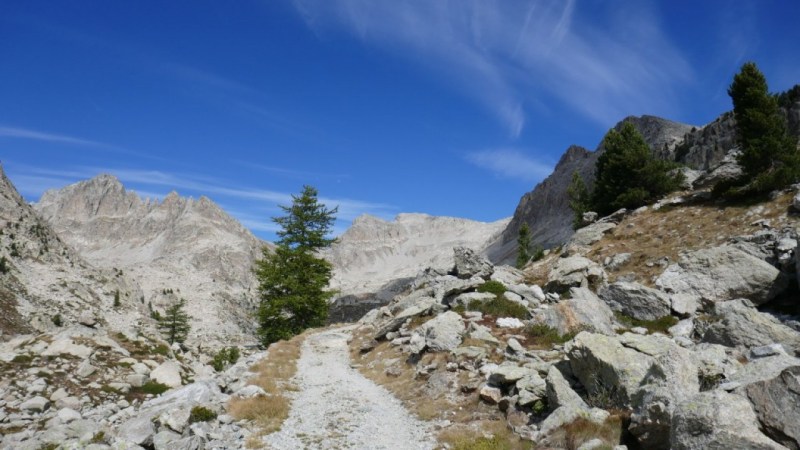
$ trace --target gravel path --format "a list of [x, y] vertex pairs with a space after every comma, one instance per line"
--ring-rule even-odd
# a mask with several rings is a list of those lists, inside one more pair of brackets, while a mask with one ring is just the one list
[[412, 416], [395, 397], [351, 368], [347, 343], [348, 335], [340, 330], [332, 330], [309, 336], [304, 342], [296, 376], [292, 382], [300, 389], [294, 396], [290, 413], [281, 430], [264, 438], [270, 449], [433, 449], [436, 444], [428, 425]]

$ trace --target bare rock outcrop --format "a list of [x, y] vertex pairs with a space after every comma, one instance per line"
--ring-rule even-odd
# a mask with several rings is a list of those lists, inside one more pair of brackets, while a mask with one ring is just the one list
[[[579, 146], [572, 146], [567, 149], [556, 165], [552, 174], [540, 183], [531, 191], [522, 196], [512, 219], [498, 240], [492, 243], [488, 255], [493, 262], [511, 262], [516, 249], [516, 241], [521, 223], [527, 223], [532, 231], [532, 240], [546, 248], [566, 242], [573, 233], [571, 225], [573, 214], [569, 207], [567, 191], [573, 172], [578, 172], [589, 187], [593, 184], [597, 159], [603, 152], [602, 144], [593, 152]], [[619, 129], [623, 123], [630, 122], [641, 133], [655, 155], [667, 159], [672, 159], [676, 145], [680, 143], [683, 137], [693, 127], [653, 116], [623, 118], [614, 128]]]

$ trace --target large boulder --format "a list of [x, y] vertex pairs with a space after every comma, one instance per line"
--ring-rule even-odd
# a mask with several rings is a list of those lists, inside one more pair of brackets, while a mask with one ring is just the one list
[[640, 320], [654, 320], [669, 315], [671, 311], [671, 302], [669, 296], [660, 291], [632, 282], [617, 282], [600, 289], [598, 293], [599, 297], [609, 305], [612, 310], [620, 312], [625, 315]]
[[670, 265], [656, 281], [658, 287], [667, 292], [688, 295], [712, 303], [741, 298], [746, 298], [757, 304], [765, 303], [784, 291], [788, 284], [787, 280], [778, 269], [764, 261], [732, 246], [725, 245], [713, 248], [700, 250], [682, 255], [679, 263]]
[[758, 311], [747, 299], [737, 299], [716, 304], [709, 319], [705, 321], [698, 321], [699, 329], [703, 341], [730, 346], [756, 347], [777, 343], [782, 344], [787, 351], [800, 355], [800, 333], [785, 325], [772, 315]]
[[680, 403], [673, 414], [670, 433], [670, 448], [674, 450], [739, 449], [765, 450], [780, 449], [785, 450], [785, 447], [770, 439], [759, 430], [756, 415], [747, 399], [738, 395], [717, 390], [697, 394]]
[[785, 446], [794, 450], [800, 449], [800, 366], [794, 366], [785, 369], [778, 375], [773, 378], [746, 385], [743, 390], [753, 407], [764, 432], [771, 438]]
[[588, 288], [572, 288], [569, 292], [568, 298], [552, 305], [535, 310], [532, 320], [546, 325], [556, 330], [562, 335], [582, 330], [591, 330], [596, 332], [610, 335], [615, 333], [614, 328], [614, 315], [608, 305], [602, 301]]
[[546, 288], [549, 291], [563, 292], [572, 287], [587, 287], [601, 283], [606, 279], [606, 275], [601, 266], [592, 261], [587, 258], [580, 256], [571, 256], [558, 259], [549, 273]]
[[424, 347], [432, 351], [450, 351], [455, 349], [461, 344], [466, 328], [463, 320], [460, 315], [452, 311], [448, 311], [439, 315], [420, 326], [415, 332], [415, 335], [420, 336], [424, 339]]
[[599, 395], [608, 396], [610, 401], [621, 407], [630, 407], [632, 397], [638, 390], [646, 376], [653, 362], [653, 358], [634, 349], [623, 346], [618, 337], [586, 332], [580, 332], [571, 343], [566, 346], [572, 372], [586, 389], [589, 395]]
[[691, 396], [699, 392], [698, 367], [690, 352], [680, 347], [674, 347], [655, 357], [648, 374], [643, 381], [643, 386], [636, 392], [632, 401], [634, 409], [629, 430], [638, 440], [641, 447], [656, 450], [660, 449], [669, 450], [669, 439], [672, 416], [677, 405]]
[[481, 256], [471, 249], [466, 247], [456, 247], [453, 249], [455, 266], [453, 272], [458, 278], [467, 279], [477, 276], [486, 279], [490, 277], [494, 271], [494, 266], [485, 258]]
[[173, 361], [166, 361], [162, 363], [150, 373], [150, 378], [157, 382], [170, 387], [179, 387], [182, 385], [181, 374], [182, 370], [179, 364]]

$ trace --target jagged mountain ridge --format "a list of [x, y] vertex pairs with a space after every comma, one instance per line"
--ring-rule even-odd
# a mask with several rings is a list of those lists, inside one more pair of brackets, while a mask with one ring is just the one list
[[[565, 242], [573, 233], [571, 225], [573, 215], [568, 205], [569, 201], [567, 191], [573, 172], [577, 171], [590, 187], [594, 180], [594, 168], [597, 160], [604, 150], [601, 142], [594, 152], [579, 146], [570, 146], [561, 158], [551, 174], [531, 191], [523, 195], [510, 222], [498, 240], [492, 243], [487, 253], [493, 261], [506, 262], [511, 260], [516, 250], [516, 241], [521, 223], [528, 223], [531, 229], [533, 241], [545, 247], [551, 247]], [[676, 148], [683, 140], [684, 135], [691, 130], [692, 126], [653, 116], [644, 115], [640, 117], [630, 116], [619, 122], [614, 128], [619, 130], [624, 123], [631, 122], [642, 135], [654, 154], [667, 158], [672, 159]]]
[[505, 227], [509, 219], [488, 223], [450, 217], [431, 216], [424, 214], [407, 213], [399, 214], [392, 222], [368, 215], [363, 215], [355, 219], [352, 225], [324, 255], [336, 267], [331, 286], [345, 294], [373, 292], [386, 283], [399, 278], [412, 277], [425, 267], [447, 268], [452, 261], [452, 248], [459, 246], [466, 246], [481, 252], [485, 251], [487, 243], [496, 238]]
[[99, 267], [120, 269], [133, 278], [141, 285], [143, 301], [160, 310], [180, 298], [186, 299], [188, 312], [192, 318], [191, 338], [220, 343], [231, 340], [253, 340], [251, 313], [255, 303], [255, 280], [251, 270], [254, 261], [265, 244], [205, 196], [199, 199], [183, 198], [173, 191], [161, 201], [140, 198], [135, 192], [127, 191], [117, 178], [111, 175], [100, 175], [95, 178], [45, 193], [34, 207], [60, 236], [91, 263]]

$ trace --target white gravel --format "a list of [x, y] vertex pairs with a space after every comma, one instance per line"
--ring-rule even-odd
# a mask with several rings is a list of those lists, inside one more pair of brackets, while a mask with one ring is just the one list
[[265, 443], [272, 449], [432, 449], [436, 446], [430, 425], [411, 416], [398, 400], [387, 391], [366, 378], [350, 366], [347, 342], [348, 335], [340, 330], [334, 330], [311, 335], [304, 342], [296, 376], [292, 382], [300, 389], [294, 396], [290, 413], [281, 430], [264, 438]]

